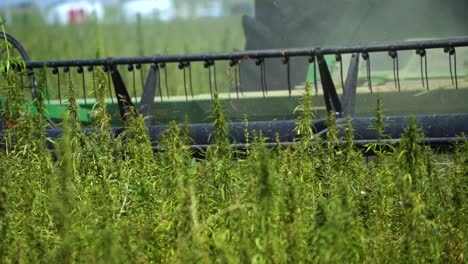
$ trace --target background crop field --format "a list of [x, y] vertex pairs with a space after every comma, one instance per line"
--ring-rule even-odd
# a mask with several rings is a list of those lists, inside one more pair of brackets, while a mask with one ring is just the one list
[[[47, 25], [39, 22], [27, 24], [9, 25], [6, 30], [21, 42], [29, 54], [32, 60], [46, 60], [75, 59], [138, 56], [164, 55], [171, 54], [188, 54], [204, 52], [220, 52], [242, 50], [245, 42], [240, 15], [218, 18], [201, 18], [193, 20], [177, 20], [170, 23], [156, 22], [148, 22], [125, 24], [98, 24], [90, 23], [82, 25], [66, 26]], [[208, 70], [203, 67], [203, 63], [193, 63], [192, 68], [192, 84], [195, 93], [207, 93], [209, 89], [209, 84]], [[168, 64], [167, 75], [169, 90], [171, 95], [180, 95], [184, 94], [183, 73], [176, 64]], [[233, 85], [231, 70], [227, 62], [217, 64], [217, 82], [225, 91], [229, 91]], [[132, 77], [124, 66], [121, 71], [128, 87], [132, 85]], [[148, 70], [143, 68], [143, 75], [137, 74], [137, 83], [144, 82]], [[49, 87], [54, 87], [58, 83], [50, 73]], [[57, 98], [57, 89], [50, 89], [49, 94], [52, 98]], [[92, 87], [91, 79], [89, 75], [87, 79], [87, 87]], [[61, 82], [64, 86], [68, 83], [66, 78], [62, 78]], [[72, 76], [76, 82], [81, 81], [79, 76]], [[141, 92], [141, 85], [137, 85], [138, 94]]]
[[219, 18], [201, 18], [194, 20], [177, 20], [170, 23], [156, 22], [158, 21], [127, 24], [98, 24], [90, 23], [81, 25], [65, 26], [58, 26], [41, 24], [21, 25], [11, 25], [7, 27], [8, 32], [15, 36], [23, 44], [33, 60], [39, 60], [89, 58], [95, 58], [99, 48], [100, 57], [119, 56], [119, 57], [143, 55], [148, 56], [158, 54], [182, 54], [204, 52], [218, 52], [240, 50], [244, 47], [244, 35], [241, 24], [241, 18], [237, 16]]

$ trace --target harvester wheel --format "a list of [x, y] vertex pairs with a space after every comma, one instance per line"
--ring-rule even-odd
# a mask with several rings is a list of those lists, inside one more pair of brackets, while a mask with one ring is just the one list
[[[1, 31], [0, 32], [0, 43], [4, 43], [9, 45], [9, 50], [10, 57], [15, 58], [19, 58], [25, 62], [29, 62], [30, 58], [28, 54], [25, 49], [17, 39], [10, 35]], [[31, 99], [35, 99], [36, 96], [35, 91], [35, 78], [32, 71], [28, 73], [29, 85], [31, 89]], [[4, 63], [6, 60], [6, 55], [7, 49], [4, 45], [0, 45], [0, 63]], [[6, 41], [4, 40], [6, 36]]]
[[[14, 62], [20, 62], [12, 65], [13, 68], [17, 67], [19, 68], [24, 67], [23, 61], [25, 63], [30, 61], [30, 58], [24, 47], [23, 47], [19, 41], [12, 36], [4, 32], [0, 31], [0, 63], [2, 64], [6, 62], [8, 57], [12, 58]], [[34, 74], [32, 71], [27, 71], [27, 76], [26, 80], [21, 79], [21, 84], [23, 88], [29, 88], [31, 92], [30, 96], [26, 96], [25, 99], [26, 101], [33, 100], [37, 97], [35, 91], [36, 82]], [[13, 125], [14, 121], [8, 119], [5, 126], [5, 124], [0, 125], [0, 130], [7, 126], [11, 128]]]
[[[20, 55], [25, 62], [30, 61], [30, 58], [28, 54], [20, 42], [13, 37], [7, 33], [0, 31], [0, 41], [5, 41], [5, 37], [6, 35], [6, 40], [10, 45], [13, 49], [12, 54], [14, 56], [18, 54]], [[1, 58], [3, 58], [3, 54], [6, 52], [6, 48], [3, 47], [0, 53]]]

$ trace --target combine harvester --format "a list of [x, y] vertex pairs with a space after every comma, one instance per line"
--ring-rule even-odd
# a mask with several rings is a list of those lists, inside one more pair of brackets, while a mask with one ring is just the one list
[[[324, 135], [327, 128], [325, 119], [328, 112], [335, 113], [339, 130], [346, 116], [351, 116], [357, 145], [363, 146], [377, 140], [377, 135], [370, 127], [375, 121], [377, 94], [383, 99], [386, 131], [390, 142], [397, 140], [407, 124], [410, 116], [414, 116], [425, 137], [423, 142], [436, 147], [445, 147], [467, 139], [468, 131], [468, 36], [467, 20], [460, 6], [468, 6], [464, 1], [453, 0], [443, 4], [433, 1], [434, 6], [430, 8], [416, 1], [352, 1], [328, 1], [325, 7], [319, 1], [290, 0], [286, 1], [257, 1], [255, 17], [243, 17], [243, 24], [246, 35], [246, 51], [215, 53], [94, 59], [84, 59], [53, 61], [32, 61], [19, 42], [7, 34], [7, 39], [24, 61], [29, 73], [24, 79], [24, 86], [31, 89], [27, 102], [35, 98], [35, 79], [40, 69], [46, 69], [48, 80], [46, 105], [51, 127], [48, 131], [53, 138], [60, 134], [59, 124], [67, 107], [67, 80], [73, 79], [79, 91], [80, 119], [84, 125], [93, 122], [93, 107], [96, 101], [93, 96], [95, 70], [100, 67], [106, 74], [109, 87], [108, 109], [117, 132], [121, 131], [122, 121], [131, 105], [145, 116], [148, 130], [155, 143], [170, 121], [182, 122], [188, 117], [193, 149], [207, 149], [213, 129], [209, 115], [214, 95], [218, 94], [230, 123], [231, 143], [242, 149], [246, 142], [244, 117], [249, 117], [248, 129], [263, 132], [269, 146], [275, 146], [278, 138], [282, 145], [292, 145], [296, 139], [296, 109], [303, 94], [304, 82], [309, 81], [314, 93], [313, 99], [315, 110], [314, 128], [317, 135]], [[406, 5], [417, 7], [421, 13], [420, 17], [443, 18], [445, 24], [433, 33], [430, 21], [409, 16]], [[183, 78], [183, 87], [178, 87], [178, 93], [168, 82], [168, 66], [180, 68], [179, 78]], [[195, 93], [192, 78], [196, 67], [203, 70], [207, 77], [206, 87]], [[229, 68], [229, 74], [221, 73], [220, 67]], [[386, 43], [380, 44], [361, 45], [357, 42]], [[311, 48], [287, 48], [298, 46], [314, 46]], [[465, 22], [464, 27], [457, 27], [461, 22]], [[306, 10], [313, 10], [313, 16]], [[452, 22], [446, 19], [449, 14]], [[288, 18], [293, 21], [285, 23]]]

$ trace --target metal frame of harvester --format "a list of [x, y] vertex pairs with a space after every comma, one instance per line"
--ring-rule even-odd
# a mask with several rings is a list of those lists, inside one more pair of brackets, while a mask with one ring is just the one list
[[[210, 53], [186, 55], [148, 56], [117, 58], [63, 60], [55, 61], [32, 61], [20, 43], [8, 34], [7, 39], [21, 54], [30, 73], [32, 98], [35, 98], [34, 71], [38, 69], [51, 69], [54, 74], [58, 75], [62, 72], [69, 72], [75, 69], [80, 75], [87, 71], [92, 72], [98, 67], [102, 67], [108, 74], [112, 83], [114, 97], [120, 99], [111, 105], [118, 107], [121, 119], [126, 117], [129, 106], [133, 106], [146, 117], [149, 134], [155, 142], [167, 126], [152, 123], [151, 119], [159, 108], [158, 91], [162, 102], [161, 77], [167, 64], [178, 64], [179, 69], [184, 70], [184, 79], [186, 69], [190, 70], [191, 64], [202, 63], [210, 72], [210, 95], [205, 101], [210, 102], [217, 87], [212, 87], [211, 74], [216, 75], [216, 64], [225, 61], [235, 69], [236, 81], [232, 91], [235, 96], [227, 100], [239, 102], [250, 99], [243, 97], [242, 82], [239, 69], [245, 61], [254, 61], [259, 68], [261, 82], [259, 92], [262, 104], [269, 104], [268, 85], [265, 80], [266, 60], [277, 59], [284, 65], [284, 74], [287, 75], [283, 99], [289, 100], [295, 91], [290, 78], [291, 71], [290, 62], [292, 58], [305, 60], [312, 65], [315, 78], [312, 87], [318, 96], [323, 98], [321, 105], [328, 111], [336, 114], [338, 124], [343, 122], [344, 117], [351, 116], [356, 138], [356, 144], [362, 146], [377, 140], [375, 131], [369, 128], [376, 119], [370, 115], [356, 115], [357, 97], [362, 96], [357, 93], [360, 59], [365, 61], [368, 88], [372, 94], [371, 61], [373, 53], [387, 53], [393, 64], [395, 90], [391, 93], [402, 94], [399, 75], [398, 59], [401, 52], [413, 51], [421, 58], [421, 85], [429, 91], [430, 85], [427, 70], [427, 50], [441, 49], [448, 55], [450, 66], [450, 74], [454, 88], [450, 91], [452, 100], [462, 100], [450, 104], [461, 104], [461, 112], [453, 113], [415, 115], [416, 121], [425, 136], [422, 141], [433, 146], [449, 146], [456, 142], [467, 140], [468, 130], [468, 111], [465, 110], [468, 97], [468, 89], [459, 87], [459, 78], [456, 66], [457, 48], [468, 47], [468, 38], [422, 41], [389, 44], [330, 48], [278, 49], [220, 53]], [[260, 116], [257, 120], [249, 122], [249, 130], [261, 131], [267, 139], [267, 145], [274, 146], [279, 143], [283, 145], [293, 145], [297, 136], [295, 131], [296, 121], [288, 116], [282, 120], [264, 119]], [[131, 96], [121, 76], [119, 67], [126, 66], [129, 71], [140, 69], [143, 65], [148, 65], [148, 73], [140, 100]], [[210, 142], [210, 138], [213, 128], [210, 123], [202, 122], [189, 125], [194, 149], [206, 149]], [[334, 56], [339, 63], [343, 79], [343, 55], [350, 55], [350, 62], [346, 78], [343, 82], [343, 93], [339, 95], [325, 56]], [[385, 140], [392, 142], [399, 138], [409, 120], [409, 115], [385, 117], [386, 132], [392, 139]], [[245, 147], [245, 123], [232, 121], [229, 125], [233, 146], [240, 148]], [[314, 121], [314, 128], [317, 135], [323, 135], [327, 128], [326, 122], [319, 118]], [[185, 80], [185, 104], [190, 104], [193, 96]], [[48, 135], [55, 138], [61, 134], [61, 128], [49, 128]], [[119, 134], [123, 129], [117, 126], [114, 130]]]

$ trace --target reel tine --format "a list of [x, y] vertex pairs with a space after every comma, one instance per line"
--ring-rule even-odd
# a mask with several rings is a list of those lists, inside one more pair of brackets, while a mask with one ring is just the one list
[[371, 67], [370, 56], [368, 52], [364, 52], [362, 53], [362, 57], [366, 62], [366, 69], [367, 75], [368, 87], [370, 91], [371, 95], [373, 92], [372, 84], [371, 73]]
[[236, 84], [239, 88], [239, 90], [242, 97], [244, 93], [243, 88], [241, 84], [241, 60], [239, 60], [236, 67], [237, 69], [237, 73], [238, 81], [237, 79]]
[[397, 53], [396, 56], [397, 54], [396, 59], [396, 70], [397, 78], [398, 90], [400, 93], [401, 89], [401, 85], [399, 73], [399, 58]]
[[[448, 53], [449, 63], [449, 68], [452, 85], [458, 90], [458, 85], [457, 70], [457, 66], [456, 53], [455, 48], [451, 47], [447, 47], [443, 49], [445, 53]], [[453, 58], [453, 71], [452, 68], [452, 56]]]
[[237, 80], [238, 76], [237, 69], [234, 69], [234, 84], [236, 92], [236, 96], [238, 100], [239, 98], [239, 88], [237, 84]]
[[389, 55], [392, 59], [393, 65], [393, 73], [395, 88], [399, 91], [397, 92], [401, 92], [400, 80], [399, 75], [399, 66], [398, 55], [397, 51], [393, 50], [391, 51], [389, 51]]
[[75, 90], [75, 94], [71, 95], [70, 92], [70, 88], [73, 84], [71, 76], [71, 72], [68, 66], [65, 66], [63, 69], [64, 73], [67, 73], [68, 81], [67, 85], [68, 91], [67, 90], [68, 94], [68, 100], [67, 100], [69, 103], [71, 96], [76, 97], [76, 92]]
[[103, 68], [104, 72], [108, 73], [107, 74], [107, 83], [109, 94], [111, 101], [112, 104], [114, 104], [114, 102], [112, 92], [111, 83], [110, 70], [108, 65], [104, 65]]
[[217, 79], [216, 64], [214, 61], [211, 61], [211, 65], [213, 66], [213, 70], [214, 84], [215, 90], [217, 94], [218, 92]]
[[[71, 74], [69, 66], [65, 66], [64, 68], [63, 66], [63, 72], [67, 74], [66, 75], [65, 78], [62, 79], [67, 82], [66, 85], [67, 90], [67, 94], [68, 94], [68, 90], [70, 85], [72, 82]], [[66, 96], [64, 97], [68, 99], [70, 97], [69, 94], [67, 98]], [[64, 79], [67, 78], [69, 79], [66, 80]], [[67, 101], [68, 103], [68, 100]]]
[[318, 95], [318, 87], [317, 72], [317, 63], [315, 59], [314, 60], [314, 67], [313, 65], [314, 71], [314, 86], [316, 95]]
[[161, 102], [163, 102], [162, 86], [161, 83], [161, 76], [160, 72], [161, 74], [160, 68], [158, 64], [155, 64], [158, 66], [156, 70], [157, 70], [157, 74], [159, 78], [158, 79], [158, 83], [157, 83], [160, 99]]
[[452, 65], [452, 54], [450, 53], [450, 49], [452, 48], [447, 47], [445, 48], [444, 49], [444, 53], [448, 53], [449, 70], [451, 81], [452, 85], [455, 85], [453, 76]]
[[[47, 99], [47, 104], [50, 104], [50, 98], [49, 87], [48, 82], [47, 73], [45, 69], [46, 68], [42, 68], [38, 76], [40, 75], [40, 78], [42, 78], [41, 82], [43, 83], [41, 85], [45, 86], [45, 95]], [[33, 73], [34, 75], [34, 72]], [[35, 79], [34, 80], [35, 82]]]
[[132, 75], [132, 83], [133, 97], [133, 101], [134, 99], [136, 103], [137, 101], [136, 85], [136, 81], [135, 70], [133, 64], [129, 64], [128, 66], [127, 64], [127, 69]]
[[209, 61], [205, 61], [204, 63], [204, 67], [208, 69], [208, 76], [209, 88], [210, 92], [211, 100], [213, 100], [213, 94], [212, 83], [211, 70], [210, 66], [211, 66]]
[[287, 84], [289, 96], [291, 96], [292, 92], [291, 83], [290, 68], [289, 57], [285, 56], [282, 59], [282, 63], [286, 65], [287, 77]]
[[311, 55], [313, 56], [309, 57], [309, 64], [312, 63], [313, 63], [313, 72], [314, 84], [315, 94], [316, 96], [318, 95], [318, 91], [317, 74], [317, 67], [316, 62], [315, 55]]
[[230, 59], [229, 66], [234, 69], [234, 76], [233, 85], [236, 92], [236, 96], [238, 100], [239, 98], [239, 94], [238, 77], [238, 61], [234, 59]]
[[32, 99], [37, 98], [36, 89], [36, 76], [34, 70], [31, 68], [27, 68], [27, 73], [29, 78], [30, 86], [29, 86], [31, 93], [31, 97], [34, 98]]
[[425, 57], [424, 55], [425, 67], [426, 83], [427, 89], [429, 92], [429, 83], [428, 72], [428, 68], [427, 53]]
[[188, 102], [188, 98], [187, 85], [186, 74], [185, 63], [183, 62], [179, 62], [178, 68], [183, 71], [183, 82], [184, 90], [187, 103]]
[[395, 60], [395, 51], [389, 51], [389, 55], [392, 59], [393, 74], [395, 89], [398, 89], [397, 85], [396, 76], [396, 72], [395, 67], [396, 69]]
[[94, 70], [94, 67], [90, 65], [91, 66], [88, 66], [87, 70], [92, 73], [92, 78], [93, 92], [95, 100], [95, 102], [97, 102], [97, 98], [96, 83], [96, 78]]
[[139, 64], [140, 68], [139, 67], [140, 74], [140, 78], [141, 86], [142, 90], [145, 84], [145, 71], [144, 71], [145, 69], [144, 64]]
[[394, 79], [395, 89], [399, 90], [398, 89], [398, 87], [396, 75], [396, 62], [395, 57], [392, 57], [393, 67], [393, 73]]
[[[50, 96], [48, 88], [49, 86], [48, 84], [47, 71], [45, 67], [36, 70], [32, 68], [29, 69], [29, 73], [30, 79], [33, 84], [31, 87], [32, 94], [32, 100], [41, 100], [41, 103], [46, 104], [50, 104]], [[55, 122], [49, 117], [45, 117], [50, 128], [56, 128], [57, 126]], [[40, 102], [36, 101], [35, 104]]]
[[167, 95], [168, 100], [170, 97], [168, 85], [168, 80], [167, 65], [164, 63], [160, 63], [159, 67], [164, 69], [164, 76], [165, 84], [165, 88]]
[[420, 56], [420, 67], [421, 79], [423, 88], [425, 88], [424, 74], [423, 67], [423, 58], [424, 57]]
[[77, 69], [77, 73], [81, 75], [82, 77], [82, 89], [83, 93], [84, 103], [87, 104], [87, 97], [85, 81], [85, 74], [83, 70], [83, 67], [82, 66], [78, 66]]
[[263, 72], [263, 80], [264, 90], [267, 96], [268, 94], [267, 80], [266, 75], [266, 60], [263, 60], [262, 66]]
[[189, 84], [191, 96], [193, 99], [194, 95], [193, 91], [192, 74], [191, 65], [190, 61], [187, 61], [185, 64], [186, 67], [188, 67], [189, 80]]
[[45, 70], [45, 69], [42, 70], [44, 71], [43, 75], [45, 79], [43, 82], [45, 86], [45, 88], [47, 99], [47, 103], [50, 104], [50, 98], [51, 96], [49, 91], [49, 87], [48, 83], [47, 74]]
[[428, 74], [427, 59], [427, 55], [426, 50], [422, 49], [415, 50], [418, 55], [420, 55], [420, 61], [421, 79], [423, 87], [424, 88], [425, 87], [429, 92], [429, 81]]
[[60, 70], [59, 72], [58, 68], [54, 67], [52, 70], [52, 73], [55, 75], [57, 75], [57, 91], [59, 100], [59, 104], [62, 104], [61, 94], [60, 79]]
[[144, 83], [144, 77], [143, 68], [142, 64], [136, 64], [135, 67], [135, 69], [139, 71], [139, 75], [140, 81], [141, 87], [143, 91]]
[[454, 62], [454, 66], [455, 80], [455, 85], [457, 91], [458, 89], [458, 83], [457, 68], [457, 58], [456, 51], [453, 47], [452, 49], [453, 49]]
[[238, 64], [236, 63], [234, 70], [234, 84], [236, 92], [237, 98], [238, 100], [239, 98], [239, 93], [238, 76]]
[[261, 68], [259, 68], [260, 72], [260, 85], [263, 97], [264, 99], [265, 97], [265, 89], [264, 84], [265, 84], [264, 80], [264, 76], [263, 65], [264, 61], [263, 58], [258, 58], [255, 63], [255, 64]]
[[136, 103], [138, 101], [137, 97], [136, 86], [136, 80], [135, 69], [133, 64], [131, 64], [127, 66], [129, 71], [131, 71], [132, 85], [133, 95], [133, 99]]
[[184, 90], [187, 103], [188, 101], [188, 93], [187, 88], [186, 73], [186, 69], [184, 65], [183, 69], [184, 81]]
[[450, 74], [452, 85], [454, 85], [454, 81], [452, 69], [452, 65], [451, 58], [453, 56], [449, 55], [449, 68]]
[[211, 75], [211, 69], [208, 65], [208, 69], [209, 73], [208, 72], [209, 78], [209, 85], [211, 98], [213, 99], [213, 92], [211, 78], [212, 80]]
[[338, 53], [338, 54], [335, 55], [335, 59], [338, 63], [339, 61], [340, 67], [340, 75], [342, 87], [343, 89], [345, 85], [344, 84], [343, 70], [342, 55]]

